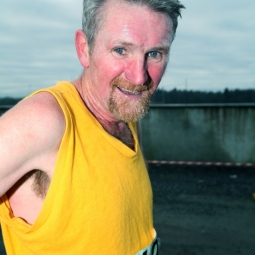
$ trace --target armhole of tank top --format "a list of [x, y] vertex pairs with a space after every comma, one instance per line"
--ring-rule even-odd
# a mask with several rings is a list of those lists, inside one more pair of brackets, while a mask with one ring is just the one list
[[64, 137], [68, 127], [71, 120], [71, 116], [69, 108], [67, 106], [65, 101], [61, 95], [62, 93], [49, 88], [50, 89], [42, 89], [34, 92], [28, 96], [23, 99], [24, 101], [27, 98], [31, 97], [36, 94], [41, 93], [42, 93], [46, 92], [50, 94], [54, 97], [60, 108], [62, 112], [65, 119], [65, 124], [66, 126], [65, 131], [63, 137]]

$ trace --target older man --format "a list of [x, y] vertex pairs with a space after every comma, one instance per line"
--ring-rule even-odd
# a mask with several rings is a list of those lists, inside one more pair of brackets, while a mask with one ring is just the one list
[[136, 0], [84, 0], [83, 29], [76, 32], [76, 43], [77, 54], [84, 71], [79, 79], [69, 82], [60, 82], [53, 87], [37, 91], [14, 107], [0, 119], [0, 217], [7, 254], [41, 254], [45, 255], [68, 254], [128, 254], [157, 254], [157, 241], [152, 219], [152, 195], [150, 183], [139, 144], [135, 124], [148, 110], [150, 99], [158, 86], [167, 65], [170, 48], [177, 26], [177, 19], [183, 6], [176, 0]]

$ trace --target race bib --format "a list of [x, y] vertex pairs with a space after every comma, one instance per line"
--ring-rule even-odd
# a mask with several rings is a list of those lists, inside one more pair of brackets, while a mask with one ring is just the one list
[[155, 237], [151, 244], [143, 249], [134, 255], [156, 255], [160, 254], [158, 252], [159, 246], [157, 237]]

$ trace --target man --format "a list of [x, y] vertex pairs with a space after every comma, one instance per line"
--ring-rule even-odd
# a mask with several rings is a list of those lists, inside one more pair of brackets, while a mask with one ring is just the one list
[[161, 1], [121, 0], [84, 0], [83, 29], [76, 32], [75, 43], [79, 60], [84, 69], [80, 78], [71, 82], [60, 82], [56, 86], [38, 91], [22, 101], [1, 117], [0, 126], [0, 217], [7, 254], [87, 254], [157, 254], [157, 240], [152, 221], [152, 196], [150, 183], [138, 141], [135, 123], [147, 112], [150, 99], [158, 86], [166, 67], [170, 48], [177, 26], [177, 19], [183, 6], [176, 0]]

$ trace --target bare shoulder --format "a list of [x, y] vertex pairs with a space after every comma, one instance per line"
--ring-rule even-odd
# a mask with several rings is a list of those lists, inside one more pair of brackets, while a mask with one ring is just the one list
[[54, 96], [47, 92], [41, 92], [20, 102], [0, 118], [0, 195], [7, 191], [15, 182], [28, 172], [34, 169], [39, 169], [46, 172], [50, 170], [47, 167], [47, 159], [52, 157], [51, 155], [57, 152], [65, 130], [65, 121], [63, 113], [59, 105]]
[[[65, 125], [64, 117], [62, 111], [53, 95], [47, 92], [42, 92], [20, 102], [0, 118], [0, 140], [2, 136], [2, 138], [7, 139], [6, 142], [12, 137], [13, 141], [26, 143], [29, 147], [30, 146], [29, 142], [33, 143], [35, 147], [37, 143], [39, 147], [41, 141], [45, 147], [46, 146], [49, 145], [62, 137]], [[23, 146], [27, 147], [24, 143]]]

